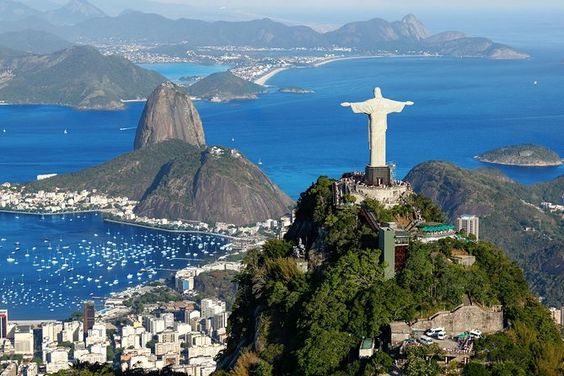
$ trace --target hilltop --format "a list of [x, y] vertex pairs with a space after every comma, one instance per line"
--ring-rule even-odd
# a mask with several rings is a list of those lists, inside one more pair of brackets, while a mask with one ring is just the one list
[[564, 190], [564, 176], [551, 182], [532, 186], [526, 186], [512, 180], [497, 170], [491, 169], [465, 170], [447, 162], [427, 162], [415, 167], [406, 177], [416, 191], [428, 197], [438, 204], [447, 215], [452, 224], [458, 216], [469, 213], [479, 215], [481, 237], [505, 249], [510, 257], [518, 262], [523, 269], [532, 289], [540, 295], [546, 298], [547, 304], [563, 305], [564, 301], [564, 293], [561, 288], [564, 283], [564, 236], [562, 220], [558, 215], [544, 210], [539, 205], [544, 201], [560, 204]]
[[33, 54], [47, 54], [63, 50], [71, 47], [72, 44], [64, 39], [48, 32], [32, 30], [22, 30], [24, 31], [0, 33], [0, 46], [22, 51]]
[[475, 159], [483, 162], [504, 165], [531, 167], [539, 167], [558, 166], [562, 165], [562, 160], [558, 154], [551, 150], [543, 146], [530, 144], [523, 144], [498, 148], [476, 156]]
[[212, 223], [220, 222], [238, 225], [246, 225], [281, 217], [290, 212], [293, 201], [265, 176], [261, 170], [236, 150], [215, 146], [206, 148], [203, 128], [197, 111], [190, 99], [180, 88], [170, 82], [159, 86], [146, 104], [135, 141], [135, 151], [125, 154], [99, 166], [70, 174], [61, 175], [28, 185], [33, 190], [96, 190], [111, 196], [127, 197], [138, 202], [135, 211], [136, 215], [157, 218], [190, 220]]
[[205, 138], [202, 123], [198, 112], [189, 97], [183, 92], [181, 88], [170, 82], [166, 82], [157, 87], [148, 99], [146, 104], [138, 126], [134, 143], [134, 148], [138, 149], [172, 139], [178, 139], [195, 146], [200, 147], [205, 147]]
[[223, 222], [238, 225], [247, 225], [273, 218], [278, 218], [288, 213], [293, 201], [268, 179], [258, 168], [239, 153], [230, 149], [215, 147], [203, 149], [188, 144], [179, 140], [169, 140], [143, 148], [116, 158], [99, 166], [74, 173], [57, 176], [43, 181], [30, 183], [29, 187], [34, 190], [46, 190], [51, 191], [57, 188], [68, 191], [83, 190], [96, 190], [112, 196], [128, 197], [139, 202], [135, 210], [136, 214], [153, 218], [193, 220], [209, 223]]
[[0, 59], [0, 72], [11, 71], [10, 79], [2, 81], [0, 85], [0, 100], [10, 103], [19, 104], [49, 104], [70, 106], [82, 109], [119, 109], [123, 107], [121, 100], [130, 99], [146, 98], [156, 86], [167, 80], [157, 73], [143, 69], [125, 59], [114, 56], [104, 56], [93, 47], [83, 46], [76, 46], [65, 50], [45, 55], [29, 55], [18, 57], [9, 57]]
[[[505, 256], [503, 251], [489, 243], [450, 239], [425, 244], [415, 241], [408, 246], [404, 266], [394, 277], [386, 279], [380, 251], [377, 247], [379, 235], [363, 219], [362, 211], [373, 206], [377, 222], [386, 221], [386, 215], [403, 216], [415, 210], [422, 211], [426, 220], [435, 220], [442, 216], [426, 198], [416, 195], [408, 199], [408, 206], [399, 205], [386, 212], [377, 202], [352, 204], [337, 208], [332, 205], [334, 180], [322, 177], [302, 195], [298, 203], [295, 222], [285, 240], [272, 240], [261, 248], [248, 253], [244, 261], [246, 267], [237, 278], [238, 292], [229, 321], [227, 350], [220, 355], [218, 376], [255, 375], [363, 375], [392, 374], [393, 358], [404, 375], [438, 375], [446, 372], [438, 363], [448, 354], [436, 343], [430, 346], [418, 345], [414, 339], [406, 341], [401, 349], [390, 343], [391, 327], [423, 321], [437, 313], [462, 307], [481, 312], [501, 306], [505, 322], [511, 322], [509, 329], [488, 331], [482, 340], [475, 340], [468, 367], [454, 361], [447, 367], [450, 373], [463, 368], [464, 374], [538, 374], [555, 375], [559, 372], [564, 346], [559, 333], [548, 312], [530, 291], [519, 267]], [[360, 344], [375, 339], [376, 349], [373, 355], [360, 359]], [[476, 260], [472, 266], [464, 266], [453, 262], [453, 254], [471, 254]], [[467, 316], [460, 326], [471, 327], [476, 317]], [[420, 333], [407, 333], [411, 338], [419, 338]], [[313, 233], [315, 241], [308, 239]]]
[[222, 72], [212, 74], [198, 81], [186, 89], [190, 96], [201, 99], [216, 101], [227, 101], [243, 99], [255, 99], [260, 94], [265, 93], [265, 88], [252, 82], [243, 79], [236, 76], [230, 72]]

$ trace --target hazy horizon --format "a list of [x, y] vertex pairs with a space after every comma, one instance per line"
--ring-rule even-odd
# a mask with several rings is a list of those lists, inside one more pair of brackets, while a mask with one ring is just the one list
[[[304, 24], [322, 32], [335, 29], [349, 22], [366, 20], [374, 18], [383, 18], [390, 21], [399, 20], [407, 14], [415, 14], [433, 33], [449, 30], [458, 30], [474, 36], [482, 36], [492, 38], [499, 42], [511, 44], [521, 47], [537, 47], [540, 41], [545, 46], [553, 48], [564, 48], [564, 2], [560, 0], [542, 0], [534, 3], [529, 0], [502, 0], [494, 2], [483, 0], [461, 0], [454, 3], [444, 0], [431, 0], [424, 3], [414, 0], [406, 0], [399, 4], [391, 0], [352, 0], [345, 2], [314, 0], [306, 2], [294, 0], [288, 0], [283, 3], [271, 0], [209, 0], [204, 4], [194, 0], [88, 0], [110, 15], [115, 16], [126, 10], [134, 10], [159, 14], [169, 18], [196, 18], [211, 21], [217, 20], [240, 21], [267, 17], [288, 24]], [[69, 0], [19, 0], [29, 5], [38, 8], [53, 8]]]

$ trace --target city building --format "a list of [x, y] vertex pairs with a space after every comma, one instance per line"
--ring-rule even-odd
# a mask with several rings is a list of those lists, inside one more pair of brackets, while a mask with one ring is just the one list
[[455, 227], [450, 225], [438, 223], [424, 223], [417, 226], [418, 232], [417, 237], [420, 242], [424, 243], [428, 243], [438, 241], [442, 239], [451, 238], [456, 238], [457, 234], [456, 235]]
[[0, 309], [0, 338], [7, 338], [8, 332], [8, 310], [6, 309]]
[[179, 292], [183, 293], [188, 291], [192, 291], [194, 288], [194, 281], [195, 277], [199, 274], [198, 269], [194, 267], [190, 267], [184, 269], [177, 272], [175, 276], [175, 282], [176, 288]]
[[560, 309], [552, 307], [550, 309], [550, 313], [553, 320], [557, 325], [564, 325], [564, 307]]
[[47, 373], [54, 373], [63, 370], [69, 369], [70, 367], [68, 356], [69, 356], [69, 349], [67, 348], [58, 347], [56, 348], [50, 349], [46, 352], [44, 356], [47, 364], [46, 369]]
[[473, 234], [478, 241], [479, 239], [479, 217], [472, 215], [463, 215], [457, 219], [457, 231], [463, 231], [467, 234]]
[[90, 329], [92, 329], [95, 323], [95, 316], [96, 312], [95, 307], [95, 303], [92, 301], [86, 301], [85, 303], [84, 301], [83, 322], [83, 330], [84, 336], [87, 336]]
[[398, 228], [398, 226], [392, 222], [383, 224], [382, 224], [379, 230], [378, 244], [379, 248], [382, 252], [380, 261], [384, 263], [385, 278], [389, 279], [394, 277], [396, 273], [404, 268], [407, 257], [407, 251], [412, 236], [406, 231]]
[[14, 344], [15, 354], [20, 355], [27, 355], [32, 356], [34, 353], [34, 342], [33, 331], [31, 327], [26, 325], [27, 326], [17, 326], [14, 335]]
[[217, 314], [225, 312], [226, 308], [225, 302], [211, 299], [201, 299], [201, 318], [209, 318], [214, 316]]

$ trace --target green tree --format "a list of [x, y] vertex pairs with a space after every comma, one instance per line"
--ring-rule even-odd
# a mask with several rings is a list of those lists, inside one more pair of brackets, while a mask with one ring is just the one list
[[464, 366], [462, 374], [464, 376], [489, 376], [490, 374], [487, 370], [485, 366], [479, 363], [474, 362], [470, 362]]

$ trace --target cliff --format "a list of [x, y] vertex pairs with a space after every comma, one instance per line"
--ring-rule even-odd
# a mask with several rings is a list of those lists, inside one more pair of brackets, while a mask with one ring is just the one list
[[113, 196], [124, 196], [140, 202], [134, 211], [139, 215], [158, 218], [193, 220], [211, 223], [222, 222], [243, 225], [251, 224], [273, 218], [278, 218], [288, 213], [293, 204], [292, 200], [275, 185], [253, 164], [237, 151], [225, 148], [213, 147], [204, 150], [179, 140], [169, 140], [156, 144], [150, 145], [122, 156], [96, 167], [70, 174], [61, 175], [39, 182], [34, 182], [29, 185], [32, 189], [52, 190], [56, 188], [70, 191], [86, 189], [91, 190], [95, 189]]
[[541, 167], [558, 166], [562, 165], [562, 160], [558, 154], [551, 150], [543, 146], [528, 144], [524, 144], [522, 145], [514, 145], [500, 148], [486, 152], [475, 157], [479, 161], [488, 163], [517, 166], [532, 167]]
[[134, 144], [136, 150], [147, 146], [168, 140], [177, 139], [198, 147], [205, 147], [205, 141], [204, 131], [200, 117], [190, 98], [183, 92], [181, 88], [169, 82], [166, 82], [157, 87], [148, 99], [139, 123]]
[[564, 177], [548, 183], [531, 186], [526, 186], [512, 180], [497, 170], [493, 169], [466, 170], [445, 162], [425, 162], [415, 167], [405, 178], [412, 184], [415, 191], [430, 198], [441, 207], [448, 216], [452, 224], [459, 215], [470, 213], [480, 216], [480, 237], [504, 248], [512, 259], [516, 260], [524, 270], [531, 287], [551, 304], [563, 304], [564, 294], [561, 287], [564, 283], [564, 233], [560, 218], [556, 215], [542, 210], [539, 205], [543, 201], [560, 203], [562, 192], [564, 192]]

